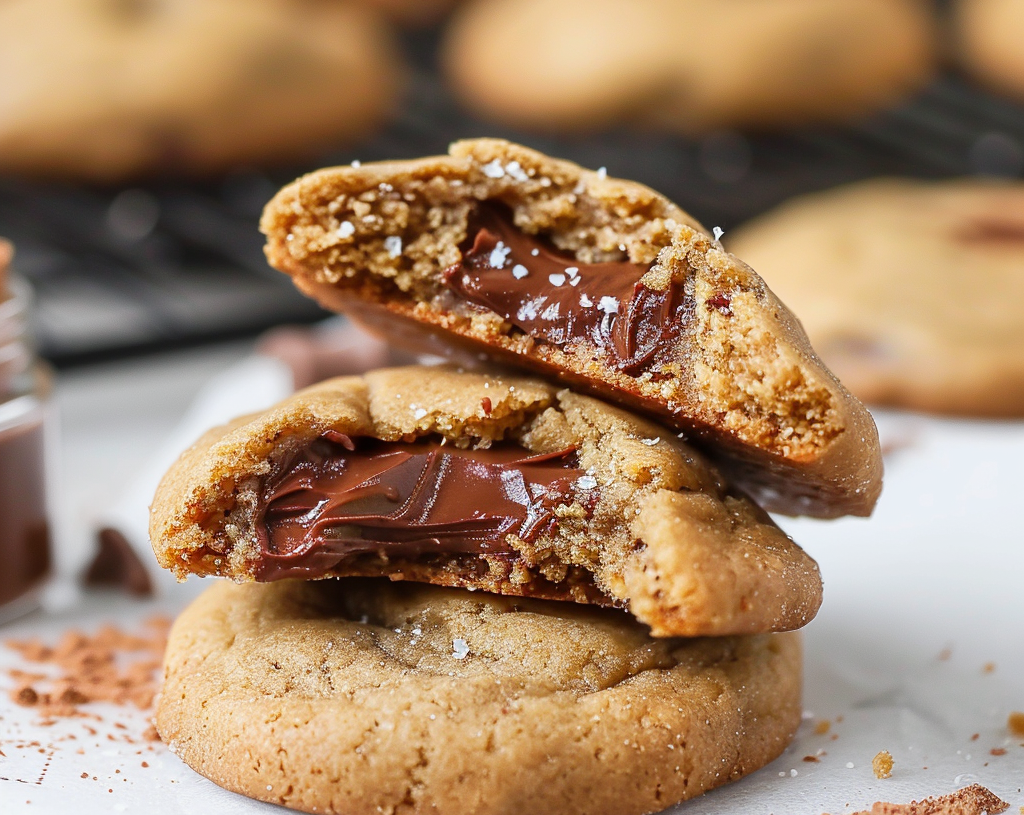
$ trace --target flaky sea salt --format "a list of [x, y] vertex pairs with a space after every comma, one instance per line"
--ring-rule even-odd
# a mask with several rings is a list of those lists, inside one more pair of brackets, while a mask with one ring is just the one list
[[400, 256], [402, 252], [402, 239], [398, 236], [387, 236], [384, 241], [384, 247], [392, 258], [396, 258]]
[[526, 277], [529, 273], [527, 268], [521, 264], [517, 264], [513, 267], [512, 272], [514, 278], [518, 279], [522, 279]]
[[537, 318], [539, 307], [547, 300], [543, 296], [529, 301], [521, 305], [517, 313], [518, 320], [532, 320]]
[[564, 272], [571, 278], [577, 278], [579, 274], [579, 267], [567, 267]]
[[505, 170], [498, 159], [495, 159], [482, 167], [482, 171], [486, 177], [495, 179], [502, 178], [505, 174]]
[[539, 255], [539, 249], [537, 248], [533, 248], [530, 254], [535, 257]]
[[712, 231], [713, 231], [714, 240], [718, 242], [724, 233], [724, 230], [717, 226], [715, 226]]
[[355, 231], [355, 226], [348, 220], [341, 222], [338, 228], [337, 233], [340, 238], [347, 238], [352, 236]]
[[647, 438], [641, 439], [642, 443], [648, 446], [654, 446], [660, 442], [660, 437], [653, 438]]
[[584, 475], [577, 479], [576, 484], [578, 488], [587, 490], [597, 488], [597, 481], [595, 477], [588, 475]]
[[549, 321], [553, 321], [558, 319], [560, 315], [560, 307], [558, 303], [553, 303], [547, 307], [541, 315], [541, 318]]
[[505, 245], [501, 240], [497, 244], [491, 252], [489, 256], [489, 265], [493, 268], [499, 269], [503, 268], [511, 252], [511, 248]]
[[604, 180], [607, 176], [607, 168], [602, 165], [596, 172], [598, 178]]
[[580, 294], [579, 302], [582, 307], [587, 308], [593, 307], [594, 303], [588, 296], [586, 293]]
[[616, 298], [609, 296], [602, 296], [598, 303], [598, 309], [607, 314], [611, 314], [618, 313], [619, 307], [619, 302]]
[[553, 273], [549, 275], [549, 280], [552, 285], [557, 286], [562, 286], [566, 281], [566, 275], [559, 273]]
[[453, 640], [453, 652], [452, 656], [456, 659], [462, 660], [469, 654], [469, 648], [467, 642], [463, 639], [457, 638]]
[[414, 418], [418, 420], [424, 418], [427, 414], [427, 410], [422, 408], [417, 408], [414, 412]]
[[512, 161], [507, 164], [504, 169], [505, 173], [515, 180], [521, 182], [529, 181], [529, 177], [523, 169], [518, 161]]

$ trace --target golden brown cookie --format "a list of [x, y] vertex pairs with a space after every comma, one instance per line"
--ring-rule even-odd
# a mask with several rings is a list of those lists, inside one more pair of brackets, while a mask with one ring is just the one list
[[621, 612], [385, 582], [348, 580], [237, 586], [223, 583], [208, 590], [183, 613], [171, 631], [156, 722], [163, 741], [192, 768], [229, 790], [303, 811], [352, 815], [398, 811], [490, 814], [631, 815], [658, 811], [758, 769], [781, 753], [800, 722], [800, 643], [797, 634], [657, 641]]
[[960, 60], [964, 67], [979, 80], [996, 91], [1024, 101], [1024, 49], [1021, 44], [1024, 39], [1024, 4], [1017, 0], [958, 0], [955, 8], [954, 21]]
[[153, 502], [150, 533], [158, 561], [182, 578], [190, 573], [227, 576], [240, 581], [370, 575], [484, 589], [491, 592], [626, 607], [658, 636], [750, 633], [798, 628], [814, 616], [822, 598], [818, 566], [748, 499], [729, 490], [713, 467], [665, 429], [595, 400], [533, 380], [413, 367], [332, 380], [304, 390], [264, 414], [241, 419], [207, 434], [168, 471]]
[[514, 126], [556, 131], [597, 128], [618, 123], [645, 124], [691, 135], [729, 127], [761, 128], [791, 127], [812, 122], [845, 120], [892, 105], [924, 84], [934, 69], [934, 27], [928, 3], [917, 0], [535, 0], [473, 0], [457, 11], [442, 51], [449, 80], [465, 103], [484, 117]]
[[816, 350], [857, 396], [869, 402], [932, 411], [984, 416], [1024, 416], [1024, 184], [962, 180], [942, 182], [878, 179], [796, 199], [727, 236], [728, 246], [754, 263], [774, 290], [799, 313]]
[[8, 0], [0, 4], [0, 72], [5, 87], [0, 96], [0, 171], [77, 178], [107, 182], [145, 174], [208, 173], [239, 165], [296, 160], [366, 135], [384, 118], [396, 100], [401, 63], [389, 33], [374, 12], [358, 4], [320, 0]]
[[593, 172], [504, 141], [483, 139], [454, 143], [449, 156], [320, 170], [286, 187], [267, 205], [262, 222], [270, 264], [293, 276], [296, 286], [328, 307], [344, 311], [393, 341], [449, 354], [462, 347], [464, 364], [476, 362], [480, 354], [537, 372], [649, 414], [685, 432], [719, 462], [730, 478], [770, 510], [827, 517], [870, 513], [881, 487], [881, 463], [876, 430], [868, 413], [817, 360], [798, 322], [749, 267], [723, 250], [687, 213], [647, 187]]

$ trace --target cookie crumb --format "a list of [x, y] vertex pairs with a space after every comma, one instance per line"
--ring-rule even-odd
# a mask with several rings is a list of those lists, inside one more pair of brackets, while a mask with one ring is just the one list
[[456, 659], [460, 660], [465, 659], [469, 652], [469, 648], [467, 642], [463, 639], [457, 638], [453, 640], [453, 652], [452, 656]]
[[1007, 722], [1007, 726], [1011, 733], [1016, 736], [1024, 736], [1024, 712], [1014, 711], [1009, 714]]
[[851, 815], [997, 815], [1009, 808], [1009, 804], [1003, 801], [985, 787], [974, 784], [947, 795], [927, 798], [921, 801], [913, 801], [908, 804], [898, 804], [883, 802], [877, 802], [868, 810], [859, 811]]
[[993, 748], [989, 751], [991, 756], [1004, 756], [1008, 751], [1004, 748]]
[[996, 664], [993, 662], [988, 662], [984, 664], [982, 669], [983, 673], [989, 674], [995, 672], [996, 668]]
[[820, 735], [824, 735], [829, 732], [831, 725], [830, 721], [824, 719], [817, 722], [814, 729], [815, 734]]
[[883, 750], [877, 753], [872, 760], [872, 767], [875, 777], [879, 779], [891, 778], [894, 762], [891, 753]]

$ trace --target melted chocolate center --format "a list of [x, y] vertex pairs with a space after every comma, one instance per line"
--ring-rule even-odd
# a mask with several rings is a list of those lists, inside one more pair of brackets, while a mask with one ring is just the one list
[[573, 448], [545, 455], [532, 455], [523, 448], [504, 443], [485, 450], [461, 450], [434, 442], [390, 443], [366, 438], [354, 439], [332, 431], [289, 460], [265, 483], [261, 515], [256, 524], [262, 556], [256, 579], [267, 581], [287, 577], [316, 577], [327, 573], [345, 559], [371, 552], [386, 558], [416, 559], [433, 555], [478, 554], [515, 555], [506, 538], [511, 534], [529, 542], [558, 524], [554, 508], [574, 502], [573, 485], [581, 475]]
[[649, 267], [626, 261], [583, 264], [539, 237], [527, 235], [514, 226], [510, 212], [492, 203], [482, 203], [471, 219], [468, 240], [462, 247], [463, 260], [444, 272], [447, 287], [469, 302], [497, 313], [528, 335], [561, 348], [585, 341], [605, 353], [614, 366], [632, 375], [644, 372], [671, 352], [685, 324], [689, 305], [675, 282], [661, 292], [639, 282]]

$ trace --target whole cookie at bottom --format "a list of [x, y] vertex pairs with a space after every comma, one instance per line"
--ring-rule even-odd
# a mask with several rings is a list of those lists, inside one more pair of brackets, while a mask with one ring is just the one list
[[968, 180], [933, 183], [891, 179], [878, 179], [796, 199], [725, 237], [729, 247], [754, 263], [770, 286], [796, 310], [821, 357], [857, 397], [869, 402], [939, 412], [985, 416], [1024, 416], [1024, 204], [1024, 184], [1002, 184]]
[[761, 635], [733, 638], [654, 640], [624, 613], [405, 584], [352, 580], [321, 583], [291, 581], [268, 585], [218, 584], [184, 611], [171, 632], [156, 723], [163, 740], [190, 766], [226, 789], [305, 811], [352, 814], [401, 812], [488, 813], [552, 812], [621, 815], [658, 811], [757, 769], [781, 754], [801, 720], [799, 635]]

